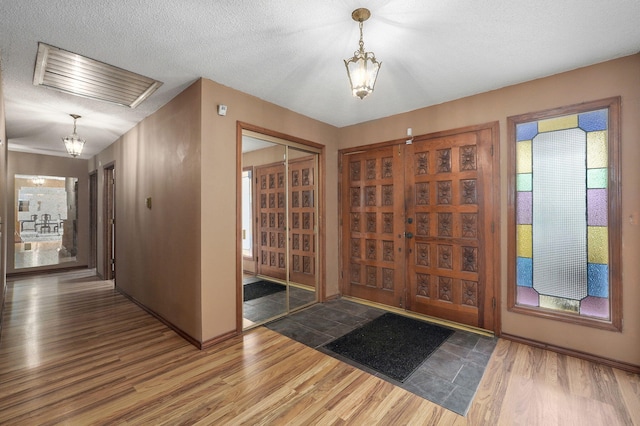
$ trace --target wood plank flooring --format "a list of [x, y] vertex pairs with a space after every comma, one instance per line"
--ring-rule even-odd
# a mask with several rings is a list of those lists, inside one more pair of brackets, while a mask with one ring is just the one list
[[258, 328], [204, 351], [199, 351], [114, 290], [111, 282], [98, 281], [84, 271], [17, 280], [9, 284], [0, 349], [0, 424], [20, 425], [61, 424], [83, 425], [92, 424], [270, 424], [338, 424], [369, 425], [377, 424], [472, 425], [640, 425], [640, 377], [623, 371], [500, 339], [467, 417], [463, 417], [263, 327]]

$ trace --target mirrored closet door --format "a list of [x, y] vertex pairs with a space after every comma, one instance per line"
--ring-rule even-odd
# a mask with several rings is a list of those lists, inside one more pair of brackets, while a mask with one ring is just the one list
[[242, 141], [242, 265], [243, 269], [242, 292], [243, 329], [250, 328], [314, 303], [317, 299], [318, 266], [318, 153], [306, 147], [284, 140], [244, 130]]

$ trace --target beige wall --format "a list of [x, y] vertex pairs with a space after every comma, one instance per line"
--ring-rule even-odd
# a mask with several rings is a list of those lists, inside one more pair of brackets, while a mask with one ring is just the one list
[[[337, 187], [337, 152], [336, 147], [337, 129], [333, 127], [208, 80], [202, 80], [203, 87], [202, 106], [202, 175], [202, 253], [202, 309], [203, 341], [211, 339], [236, 329], [236, 281], [239, 270], [236, 266], [236, 169], [238, 161], [236, 153], [236, 122], [240, 121], [326, 146], [327, 172], [324, 181], [329, 194], [326, 205], [327, 219], [325, 231], [327, 236], [327, 247], [337, 247], [336, 197]], [[337, 254], [333, 257], [334, 249], [328, 249], [332, 256], [327, 257], [326, 280], [330, 295], [337, 293]], [[216, 110], [217, 104], [224, 104], [228, 106], [227, 116], [218, 116]]]
[[[500, 130], [501, 221], [501, 268], [500, 275], [502, 332], [615, 360], [640, 365], [640, 310], [638, 306], [640, 299], [640, 263], [637, 258], [640, 251], [640, 198], [639, 194], [640, 170], [637, 165], [640, 153], [640, 54], [627, 57], [541, 79], [367, 123], [340, 129], [340, 148], [344, 148], [402, 138], [406, 135], [407, 126], [413, 128], [414, 136], [499, 120]], [[506, 119], [510, 116], [611, 97], [622, 95], [622, 246], [623, 309], [624, 325], [622, 333], [606, 331], [507, 312], [507, 212], [507, 134]], [[632, 214], [636, 218], [633, 225], [630, 220]]]
[[[87, 160], [75, 158], [43, 155], [10, 151], [8, 157], [6, 196], [7, 211], [6, 218], [8, 236], [13, 236], [16, 232], [15, 182], [15, 174], [24, 174], [69, 177], [78, 177], [78, 217], [77, 246], [78, 250], [75, 261], [33, 268], [29, 268], [30, 271], [48, 270], [87, 266], [89, 254], [89, 233], [88, 214], [89, 204], [87, 164]], [[7, 248], [7, 273], [24, 272], [25, 268], [16, 270], [14, 266], [15, 246], [12, 238], [9, 238]]]
[[[90, 162], [90, 169], [98, 172], [99, 203], [98, 242], [98, 271], [104, 268], [103, 238], [104, 178], [104, 167], [114, 165], [116, 178], [116, 286], [196, 340], [201, 338], [200, 299], [200, 127], [200, 83], [195, 83], [159, 110], [145, 119]], [[145, 202], [146, 197], [151, 197], [152, 209], [147, 209]]]

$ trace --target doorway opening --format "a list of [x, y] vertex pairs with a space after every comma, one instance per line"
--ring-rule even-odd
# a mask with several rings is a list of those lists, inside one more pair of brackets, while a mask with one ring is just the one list
[[241, 273], [238, 280], [238, 302], [242, 329], [251, 328], [317, 302], [321, 298], [322, 260], [320, 255], [323, 237], [320, 233], [322, 191], [320, 170], [322, 146], [285, 135], [239, 123], [238, 131], [239, 137], [238, 145], [241, 172], [239, 178], [239, 232], [238, 253]]
[[103, 275], [105, 280], [115, 280], [116, 243], [115, 239], [116, 237], [115, 228], [116, 224], [115, 211], [115, 194], [116, 180], [115, 167], [112, 163], [104, 168], [104, 226], [103, 230], [104, 238], [104, 252]]
[[75, 262], [78, 249], [77, 233], [78, 177], [30, 175], [15, 174], [15, 232], [14, 269], [19, 269], [62, 264], [66, 262]]

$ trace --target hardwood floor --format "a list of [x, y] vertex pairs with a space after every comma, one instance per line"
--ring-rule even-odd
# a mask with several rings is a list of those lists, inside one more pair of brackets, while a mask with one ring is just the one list
[[0, 424], [234, 424], [338, 424], [551, 425], [640, 425], [640, 376], [619, 370], [501, 339], [486, 370], [468, 417], [463, 417], [263, 327], [258, 328], [201, 352], [115, 291], [111, 282], [97, 281], [84, 271], [19, 280], [9, 283], [0, 350]]

